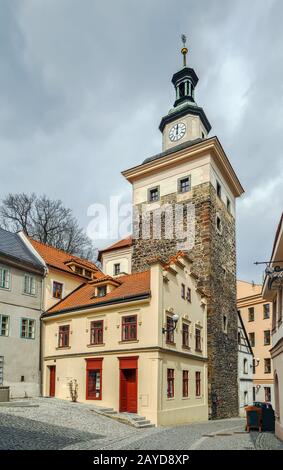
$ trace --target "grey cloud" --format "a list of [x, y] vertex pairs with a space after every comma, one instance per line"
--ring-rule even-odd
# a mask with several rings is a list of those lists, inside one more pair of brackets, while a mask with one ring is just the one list
[[[161, 137], [158, 127], [161, 118], [173, 104], [171, 76], [181, 66], [180, 47], [180, 33], [188, 34], [190, 51], [189, 60], [200, 78], [196, 99], [205, 110], [213, 126], [212, 133], [219, 136], [246, 190], [246, 196], [238, 205], [238, 266], [240, 278], [260, 280], [261, 270], [253, 266], [253, 260], [269, 256], [273, 235], [282, 207], [282, 185], [280, 181], [273, 187], [270, 182], [282, 174], [282, 135], [283, 119], [282, 106], [283, 32], [280, 24], [283, 12], [282, 0], [236, 0], [187, 0], [173, 1], [90, 0], [2, 0], [0, 22], [0, 144], [1, 176], [0, 197], [11, 191], [34, 191], [60, 198], [75, 211], [82, 224], [87, 225], [87, 207], [94, 202], [107, 202], [111, 194], [122, 194], [123, 200], [131, 200], [130, 186], [120, 175], [121, 170], [133, 166], [161, 149]], [[258, 195], [268, 186], [269, 192], [263, 201]]]

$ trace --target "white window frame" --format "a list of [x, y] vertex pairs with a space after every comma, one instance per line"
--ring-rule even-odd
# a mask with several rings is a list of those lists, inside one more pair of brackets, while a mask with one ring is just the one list
[[[21, 317], [20, 332], [20, 336], [22, 339], [33, 340], [35, 339], [36, 325], [36, 321], [35, 319], [23, 317], [22, 319]], [[34, 323], [33, 332], [32, 331], [33, 335], [31, 337], [27, 335], [27, 334], [29, 331], [31, 321], [32, 322]], [[23, 335], [23, 321], [27, 321], [28, 323], [27, 322], [26, 334], [24, 337]]]
[[[11, 272], [9, 268], [2, 266], [0, 266], [0, 289], [9, 290], [11, 289]], [[3, 273], [5, 273], [5, 272], [8, 274], [7, 279], [7, 281]], [[4, 281], [3, 285], [1, 284], [2, 280], [4, 280]]]
[[[9, 335], [10, 321], [10, 317], [8, 315], [0, 314], [0, 337], [8, 337]], [[3, 317], [7, 318], [8, 320], [6, 330], [7, 330], [6, 332], [7, 334], [2, 335], [2, 321]]]
[[[35, 296], [36, 294], [36, 280], [35, 276], [31, 275], [32, 274], [25, 273], [24, 278], [24, 284], [23, 293], [26, 295]], [[27, 279], [28, 281], [28, 285], [29, 289], [27, 291], [26, 288], [27, 284], [26, 283]]]

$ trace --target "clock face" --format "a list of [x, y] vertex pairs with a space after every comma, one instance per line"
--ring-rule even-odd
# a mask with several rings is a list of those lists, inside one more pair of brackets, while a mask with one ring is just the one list
[[172, 142], [178, 141], [179, 140], [183, 138], [186, 132], [186, 126], [183, 122], [175, 124], [170, 130], [169, 133], [169, 137]]

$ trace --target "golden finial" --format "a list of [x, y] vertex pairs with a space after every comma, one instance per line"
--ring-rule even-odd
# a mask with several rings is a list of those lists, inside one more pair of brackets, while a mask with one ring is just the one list
[[183, 55], [183, 65], [185, 68], [187, 64], [186, 63], [186, 56], [188, 52], [188, 48], [186, 47], [186, 43], [187, 39], [186, 35], [182, 34], [181, 37], [182, 43], [183, 41], [183, 46], [181, 50], [181, 52]]

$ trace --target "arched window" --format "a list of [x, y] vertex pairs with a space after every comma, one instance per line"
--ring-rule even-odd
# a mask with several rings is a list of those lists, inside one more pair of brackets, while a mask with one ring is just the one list
[[248, 363], [247, 359], [244, 359], [243, 364], [243, 370], [245, 374], [248, 374]]

